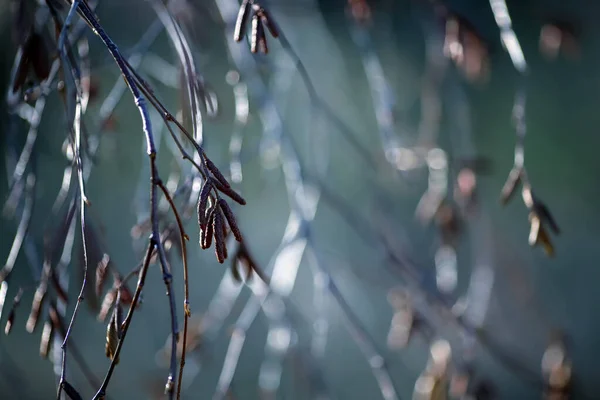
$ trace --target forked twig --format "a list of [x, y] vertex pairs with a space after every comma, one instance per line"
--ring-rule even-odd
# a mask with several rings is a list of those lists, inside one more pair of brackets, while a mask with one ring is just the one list
[[[160, 238], [157, 209], [156, 189], [160, 181], [156, 165], [156, 152], [150, 119], [144, 98], [142, 97], [137, 85], [115, 43], [111, 40], [97, 20], [95, 15], [86, 3], [80, 3], [78, 9], [80, 14], [93, 29], [100, 38], [114, 59], [134, 98], [135, 103], [141, 115], [143, 129], [147, 144], [147, 152], [151, 166], [151, 206], [152, 234], [159, 258], [164, 280], [167, 290], [171, 311], [172, 348], [175, 350], [178, 330], [177, 325], [177, 320], [174, 303], [174, 295], [171, 288], [171, 279], [170, 269], [167, 263], [164, 248]], [[176, 354], [173, 350], [169, 376], [167, 380], [166, 389], [172, 399], [176, 372]], [[103, 385], [99, 393], [103, 395], [107, 387]], [[114, 359], [110, 366], [114, 369]]]
[[184, 365], [185, 367], [185, 359], [187, 342], [188, 326], [189, 319], [191, 316], [191, 311], [189, 303], [189, 290], [188, 271], [187, 252], [186, 243], [189, 239], [188, 235], [185, 232], [181, 218], [178, 211], [168, 190], [162, 182], [159, 182], [158, 186], [159, 186], [166, 198], [175, 216], [179, 231], [182, 250], [183, 273], [184, 285], [184, 324], [182, 350], [177, 388], [177, 399], [179, 399], [181, 395], [181, 387]]

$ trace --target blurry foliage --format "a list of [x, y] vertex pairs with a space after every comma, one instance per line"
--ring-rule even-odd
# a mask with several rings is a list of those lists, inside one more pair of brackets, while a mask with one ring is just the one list
[[[7, 260], [0, 272], [0, 309], [5, 335], [0, 338], [0, 392], [7, 398], [53, 397], [56, 388], [71, 398], [174, 398], [287, 398], [483, 399], [496, 398], [594, 398], [598, 323], [594, 316], [598, 224], [595, 121], [598, 91], [592, 86], [600, 63], [596, 5], [564, 8], [558, 1], [543, 4], [422, 0], [398, 1], [258, 1], [254, 0], [97, 2], [12, 0], [0, 2], [0, 37], [5, 56], [0, 63], [4, 94], [0, 176], [3, 217], [0, 252]], [[552, 259], [527, 246], [540, 245]], [[512, 200], [520, 194], [524, 207], [515, 207]]]

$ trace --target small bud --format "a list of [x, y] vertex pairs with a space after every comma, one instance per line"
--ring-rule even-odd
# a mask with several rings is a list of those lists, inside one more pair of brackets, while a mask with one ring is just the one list
[[120, 327], [118, 326], [116, 306], [113, 314], [107, 326], [106, 340], [105, 351], [106, 356], [112, 360], [114, 360], [115, 364], [118, 364], [119, 358], [115, 359], [115, 355], [119, 340], [119, 331]]

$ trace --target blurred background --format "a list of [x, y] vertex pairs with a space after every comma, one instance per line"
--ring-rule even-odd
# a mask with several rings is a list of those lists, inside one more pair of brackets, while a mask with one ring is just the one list
[[[271, 277], [275, 292], [259, 308], [260, 282], [235, 284], [227, 262], [220, 266], [211, 250], [200, 250], [197, 220], [192, 211], [187, 220], [192, 337], [183, 382], [182, 398], [198, 399], [226, 396], [242, 399], [343, 399], [412, 398], [417, 378], [429, 374], [431, 343], [443, 338], [451, 345], [452, 357], [446, 372], [448, 381], [468, 369], [472, 398], [527, 399], [543, 396], [542, 357], [558, 333], [565, 341], [572, 370], [572, 399], [600, 397], [597, 356], [600, 352], [597, 294], [600, 221], [598, 174], [600, 61], [600, 5], [594, 2], [510, 1], [506, 3], [528, 70], [524, 75], [502, 42], [490, 2], [394, 0], [261, 0], [280, 30], [279, 40], [267, 35], [269, 54], [251, 54], [249, 42], [231, 40], [239, 6], [238, 0], [178, 1], [169, 5], [189, 40], [197, 69], [206, 84], [207, 107], [203, 110], [202, 133], [206, 152], [248, 202], [233, 208], [255, 262]], [[55, 236], [60, 223], [52, 207], [70, 163], [63, 145], [67, 131], [61, 99], [55, 89], [47, 98], [27, 172], [36, 174], [34, 191], [18, 200], [12, 213], [5, 211], [0, 227], [0, 257], [8, 259], [24, 208], [33, 201], [29, 229], [4, 290], [3, 327], [15, 295], [23, 291], [10, 335], [0, 335], [0, 398], [38, 399], [55, 397], [61, 338], [56, 335], [47, 361], [39, 356], [44, 317], [30, 334], [25, 325], [42, 270], [44, 235]], [[82, 35], [89, 40], [92, 89], [84, 119], [97, 150], [89, 165], [87, 218], [113, 267], [125, 276], [142, 259], [147, 236], [136, 237], [136, 228], [149, 214], [149, 168], [139, 114], [111, 57], [87, 27]], [[175, 48], [150, 1], [99, 1], [95, 10], [105, 29], [174, 115], [182, 108], [181, 69]], [[150, 266], [141, 307], [136, 312], [107, 395], [113, 399], [161, 398], [168, 370], [169, 310], [159, 266]], [[498, 198], [513, 165], [516, 138], [513, 109], [516, 93], [527, 91], [525, 161], [532, 189], [551, 211], [562, 233], [554, 237], [555, 257], [529, 245], [530, 221], [519, 191], [504, 208]], [[106, 322], [97, 321], [101, 298], [86, 297], [70, 338], [80, 357], [69, 355], [67, 375], [85, 399], [97, 391], [88, 381], [101, 382], [111, 361], [105, 355]], [[16, 161], [26, 145], [30, 122], [4, 99], [0, 141], [0, 199], [10, 204]], [[182, 161], [158, 114], [153, 114], [161, 175], [173, 192], [183, 186], [191, 168]], [[2, 1], [0, 78], [3, 94], [11, 91], [11, 72], [18, 47], [13, 34], [15, 2]], [[71, 300], [64, 315], [70, 317], [82, 278], [81, 237], [77, 226], [70, 258], [61, 274]], [[406, 311], [416, 323], [406, 347], [394, 342], [392, 318]], [[179, 319], [183, 319], [183, 282], [180, 258], [172, 253], [173, 284]], [[234, 371], [231, 367], [235, 346], [234, 326], [247, 335]], [[448, 196], [440, 211], [438, 199]]]

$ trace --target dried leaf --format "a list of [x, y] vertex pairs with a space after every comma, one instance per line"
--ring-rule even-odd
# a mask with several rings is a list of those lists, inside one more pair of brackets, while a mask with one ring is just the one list
[[546, 254], [551, 258], [554, 254], [554, 247], [547, 232], [544, 227], [540, 218], [535, 212], [531, 212], [529, 218], [531, 226], [529, 237], [529, 245], [534, 246], [540, 244], [542, 245]]
[[119, 331], [120, 327], [118, 323], [117, 316], [117, 307], [115, 307], [111, 318], [107, 326], [106, 340], [105, 351], [106, 356], [116, 363], [117, 365], [120, 360], [114, 358], [117, 347], [119, 340]]
[[105, 321], [108, 314], [116, 299], [117, 293], [117, 288], [113, 288], [108, 292], [107, 292], [102, 302], [101, 308], [97, 318], [98, 321], [103, 322]]
[[124, 314], [122, 306], [120, 300], [118, 299], [115, 305], [114, 311], [115, 313], [115, 324], [117, 331], [117, 335], [119, 339], [122, 337], [122, 327], [124, 319]]
[[106, 280], [108, 269], [109, 269], [110, 259], [109, 255], [105, 253], [100, 261], [96, 266], [95, 279], [95, 291], [96, 297], [100, 297], [103, 291]]
[[127, 285], [122, 283], [124, 278], [117, 272], [115, 272], [114, 277], [114, 287], [119, 289], [120, 304], [128, 305], [132, 304], [133, 298], [133, 294]]

